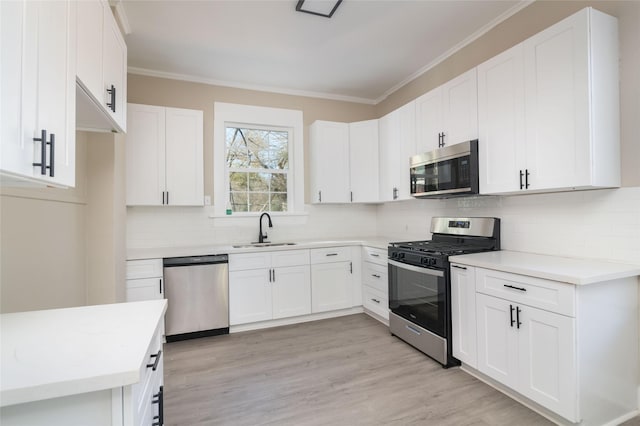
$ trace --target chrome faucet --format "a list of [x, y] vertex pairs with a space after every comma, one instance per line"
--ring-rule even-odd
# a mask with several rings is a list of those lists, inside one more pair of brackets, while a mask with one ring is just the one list
[[269, 214], [265, 212], [260, 216], [259, 223], [259, 235], [258, 242], [260, 243], [267, 242], [266, 239], [268, 237], [266, 233], [263, 234], [262, 225], [262, 220], [265, 215], [268, 219], [268, 227], [271, 228], [273, 227], [271, 218]]

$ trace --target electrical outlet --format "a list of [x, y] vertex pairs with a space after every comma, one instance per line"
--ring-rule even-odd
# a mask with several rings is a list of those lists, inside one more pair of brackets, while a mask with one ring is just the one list
[[211, 197], [207, 195], [205, 196], [204, 197], [204, 203], [206, 206], [210, 206], [211, 204]]

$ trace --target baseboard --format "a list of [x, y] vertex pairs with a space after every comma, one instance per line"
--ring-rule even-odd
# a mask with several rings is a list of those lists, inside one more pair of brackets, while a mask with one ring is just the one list
[[363, 308], [363, 312], [374, 319], [382, 323], [388, 327], [389, 325], [389, 321], [387, 317], [386, 319], [375, 313], [365, 308]]
[[230, 326], [229, 331], [230, 333], [234, 333], [276, 327], [301, 323], [355, 314], [364, 312], [362, 306], [358, 306], [352, 308], [306, 315], [259, 322]]

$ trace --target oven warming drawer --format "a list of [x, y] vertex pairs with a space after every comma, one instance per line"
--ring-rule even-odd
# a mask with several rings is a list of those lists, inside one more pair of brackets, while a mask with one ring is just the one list
[[389, 314], [389, 324], [390, 332], [442, 364], [447, 365], [447, 341], [443, 338], [391, 312]]

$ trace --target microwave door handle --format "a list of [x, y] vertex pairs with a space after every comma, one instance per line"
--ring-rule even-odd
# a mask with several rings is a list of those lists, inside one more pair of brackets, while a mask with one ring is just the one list
[[423, 267], [418, 267], [406, 264], [391, 260], [388, 260], [388, 264], [403, 269], [418, 273], [440, 277], [444, 277], [444, 272]]

